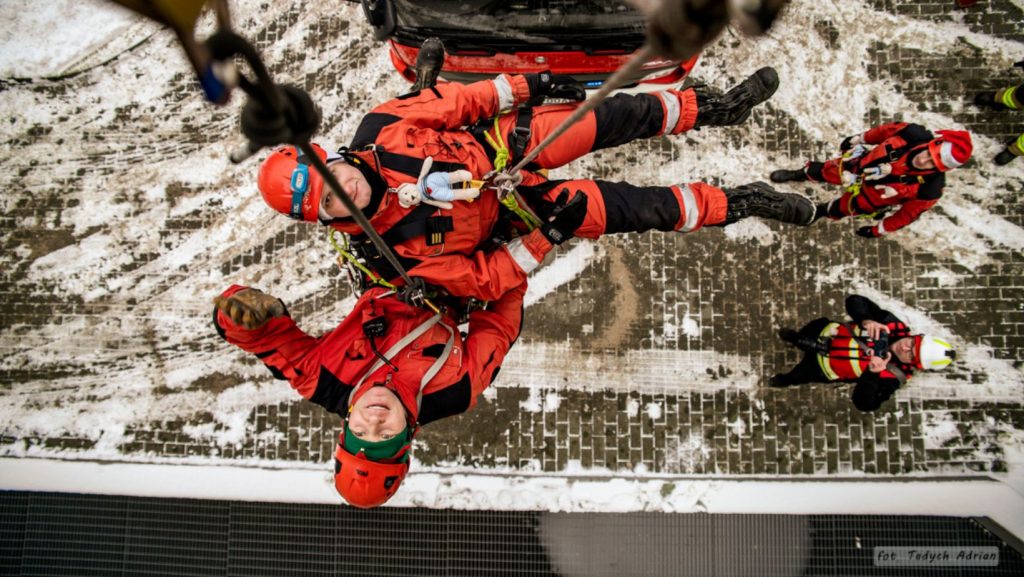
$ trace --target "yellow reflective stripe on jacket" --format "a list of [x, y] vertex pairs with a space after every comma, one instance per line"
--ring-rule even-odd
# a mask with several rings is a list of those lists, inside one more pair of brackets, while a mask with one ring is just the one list
[[[833, 343], [840, 339], [847, 339], [846, 349], [842, 351], [843, 355], [850, 358], [835, 359], [836, 362], [847, 363], [855, 378], [859, 378], [863, 372], [861, 361], [861, 349], [854, 337], [860, 334], [860, 328], [855, 325], [852, 330], [841, 331], [850, 335], [835, 335], [844, 326], [839, 323], [832, 322], [825, 326], [821, 332], [820, 337], [831, 339]], [[838, 374], [833, 368], [831, 364], [832, 359], [830, 355], [819, 354], [817, 356], [818, 363], [823, 372], [829, 380], [838, 380], [846, 378]], [[833, 349], [836, 353], [840, 353], [839, 349]]]
[[[819, 353], [817, 356], [818, 363], [823, 372], [829, 380], [838, 380], [840, 377], [832, 369], [829, 362], [829, 357]], [[820, 337], [831, 338], [833, 332], [839, 325], [833, 322], [828, 324], [820, 333]]]

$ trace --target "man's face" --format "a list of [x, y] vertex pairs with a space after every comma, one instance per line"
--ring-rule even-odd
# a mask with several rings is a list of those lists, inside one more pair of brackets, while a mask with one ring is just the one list
[[355, 402], [348, 417], [349, 432], [366, 441], [376, 442], [390, 439], [404, 430], [407, 425], [407, 417], [406, 410], [397, 396], [390, 390], [383, 386], [373, 386]]
[[914, 349], [913, 345], [914, 341], [913, 337], [905, 337], [896, 341], [890, 345], [890, 350], [903, 364], [914, 365]]
[[[328, 169], [337, 179], [343, 190], [353, 201], [358, 208], [362, 209], [369, 205], [371, 197], [371, 191], [369, 183], [358, 169], [343, 161], [337, 161], [328, 165]], [[325, 183], [323, 192], [321, 196], [321, 206], [324, 212], [334, 218], [339, 218], [352, 216], [350, 212]]]
[[936, 166], [928, 149], [924, 148], [913, 156], [911, 160], [912, 166], [918, 170], [934, 170]]

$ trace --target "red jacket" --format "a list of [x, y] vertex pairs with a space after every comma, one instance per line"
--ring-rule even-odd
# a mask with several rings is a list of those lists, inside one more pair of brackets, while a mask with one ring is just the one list
[[[823, 371], [830, 380], [851, 381], [856, 381], [869, 371], [870, 358], [856, 337], [866, 338], [862, 335], [863, 329], [857, 324], [831, 322], [823, 330], [820, 336], [830, 339], [829, 355], [819, 354], [817, 359]], [[907, 330], [901, 321], [884, 323], [895, 339], [907, 335]], [[880, 379], [895, 379], [899, 378], [892, 372], [886, 369], [876, 375]]]
[[845, 160], [837, 158], [829, 161], [823, 171], [826, 181], [839, 185], [842, 181], [838, 168], [841, 163], [842, 171], [864, 176], [866, 170], [888, 162], [892, 168], [892, 174], [877, 180], [863, 179], [860, 195], [846, 194], [839, 201], [844, 214], [869, 214], [889, 206], [899, 205], [899, 209], [880, 222], [877, 228], [879, 234], [890, 233], [904, 227], [918, 219], [921, 214], [936, 204], [941, 196], [945, 182], [945, 175], [938, 171], [919, 171], [910, 164], [910, 158], [935, 137], [921, 125], [898, 122], [881, 125], [865, 132], [862, 137], [864, 144], [876, 145], [858, 158]]
[[[475, 404], [477, 396], [493, 381], [504, 358], [521, 330], [524, 283], [506, 293], [500, 300], [490, 303], [487, 309], [470, 313], [468, 334], [463, 340], [453, 319], [445, 317], [391, 359], [398, 371], [385, 364], [367, 375], [377, 361], [362, 326], [373, 318], [385, 318], [387, 328], [383, 337], [376, 337], [377, 350], [384, 352], [433, 315], [431, 311], [407, 305], [380, 288], [368, 289], [337, 328], [317, 338], [304, 333], [289, 316], [273, 318], [258, 329], [250, 330], [237, 326], [222, 312], [214, 310], [214, 323], [220, 335], [230, 343], [257, 356], [277, 378], [286, 379], [300, 395], [332, 412], [345, 417], [350, 406], [369, 386], [360, 387], [354, 398], [349, 398], [356, 385], [365, 376], [366, 385], [383, 384], [398, 395], [409, 412], [410, 422], [422, 424], [463, 412]], [[423, 390], [422, 404], [418, 409], [416, 399], [422, 377], [435, 362], [454, 332], [454, 345], [448, 358]], [[226, 297], [247, 288], [235, 284], [222, 294]], [[454, 330], [451, 334], [441, 323]]]
[[[396, 196], [387, 191], [405, 183], [415, 183], [423, 158], [434, 157], [433, 171], [466, 168], [478, 179], [494, 169], [487, 151], [465, 127], [479, 120], [496, 116], [502, 109], [518, 105], [529, 97], [529, 89], [523, 76], [503, 76], [496, 79], [465, 85], [454, 83], [439, 84], [434, 88], [396, 98], [373, 109], [362, 121], [349, 148], [373, 171], [363, 170], [375, 192], [367, 212], [374, 228], [387, 239], [388, 232], [414, 211], [421, 211], [409, 218], [416, 220], [432, 219], [446, 229], [441, 243], [428, 245], [429, 237], [422, 235], [389, 244], [410, 274], [424, 279], [427, 283], [443, 287], [453, 296], [495, 300], [511, 288], [520, 285], [551, 249], [551, 244], [538, 230], [487, 253], [478, 250], [491, 236], [499, 217], [499, 203], [494, 192], [484, 192], [473, 202], [455, 201], [451, 210], [438, 209], [427, 205], [405, 208], [400, 205]], [[330, 222], [335, 229], [359, 237], [363, 232], [351, 218], [341, 218]], [[542, 182], [544, 177], [524, 170], [524, 184]], [[388, 268], [383, 258], [371, 263], [376, 269]], [[393, 281], [397, 275], [384, 275]]]

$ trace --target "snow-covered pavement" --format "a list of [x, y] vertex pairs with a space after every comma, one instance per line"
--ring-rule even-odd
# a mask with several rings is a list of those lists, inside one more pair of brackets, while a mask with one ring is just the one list
[[[744, 126], [643, 142], [594, 155], [555, 172], [650, 184], [708, 180], [728, 186], [766, 179], [770, 170], [829, 155], [844, 136], [893, 119], [973, 131], [976, 155], [966, 168], [952, 172], [941, 204], [909, 229], [873, 242], [852, 235], [859, 222], [821, 223], [805, 230], [754, 220], [691, 235], [642, 234], [571, 243], [531, 280], [526, 329], [492, 389], [471, 413], [427, 427], [419, 437], [410, 487], [432, 487], [447, 498], [403, 502], [432, 506], [512, 506], [508, 486], [534, 479], [597, 478], [619, 492], [618, 498], [643, 510], [645, 490], [666, 496], [649, 484], [700, 479], [870, 479], [991, 476], [1024, 496], [1024, 218], [1024, 159], [1000, 168], [989, 162], [1007, 138], [1024, 131], [1024, 116], [975, 110], [973, 92], [1021, 80], [1011, 63], [1024, 58], [1024, 10], [1018, 0], [993, 0], [964, 12], [943, 4], [901, 0], [796, 0], [772, 34], [752, 42], [727, 34], [702, 55], [694, 77], [724, 89], [762, 65], [774, 65], [783, 81], [777, 95]], [[0, 6], [1, 207], [0, 304], [0, 480], [16, 484], [18, 461], [88, 461], [138, 466], [294, 469], [327, 479], [338, 423], [303, 401], [256, 362], [220, 341], [209, 323], [212, 296], [231, 283], [257, 285], [283, 298], [302, 326], [314, 334], [332, 328], [354, 302], [322, 231], [273, 216], [255, 190], [256, 159], [232, 166], [226, 155], [243, 140], [236, 126], [241, 97], [222, 110], [204, 103], [172, 34], [99, 2], [11, 0]], [[257, 44], [278, 80], [306, 87], [325, 113], [318, 140], [344, 145], [370, 105], [406, 91], [354, 5], [343, 3], [231, 1], [237, 28]], [[799, 358], [774, 336], [777, 328], [842, 313], [842, 298], [852, 291], [869, 296], [921, 331], [949, 335], [961, 360], [947, 373], [918, 375], [876, 414], [861, 415], [849, 402], [849, 388], [824, 386], [769, 391], [766, 380]], [[587, 498], [552, 481], [537, 506], [607, 510], [611, 500]], [[824, 201], [834, 189], [789, 186]], [[182, 490], [189, 496], [207, 496], [199, 483]]]

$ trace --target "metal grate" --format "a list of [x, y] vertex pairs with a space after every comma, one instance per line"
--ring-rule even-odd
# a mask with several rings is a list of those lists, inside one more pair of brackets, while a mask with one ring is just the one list
[[[1023, 575], [1024, 565], [1021, 555], [974, 519], [949, 517], [796, 515], [724, 515], [640, 513], [564, 513], [436, 510], [387, 508], [367, 512], [340, 506], [144, 498], [27, 492], [0, 492], [0, 575], [205, 576], [213, 575], [266, 576], [344, 575], [415, 576], [629, 576], [708, 575], [712, 576], [925, 575]], [[871, 559], [874, 546], [999, 547], [999, 566], [942, 568], [876, 567]]]

